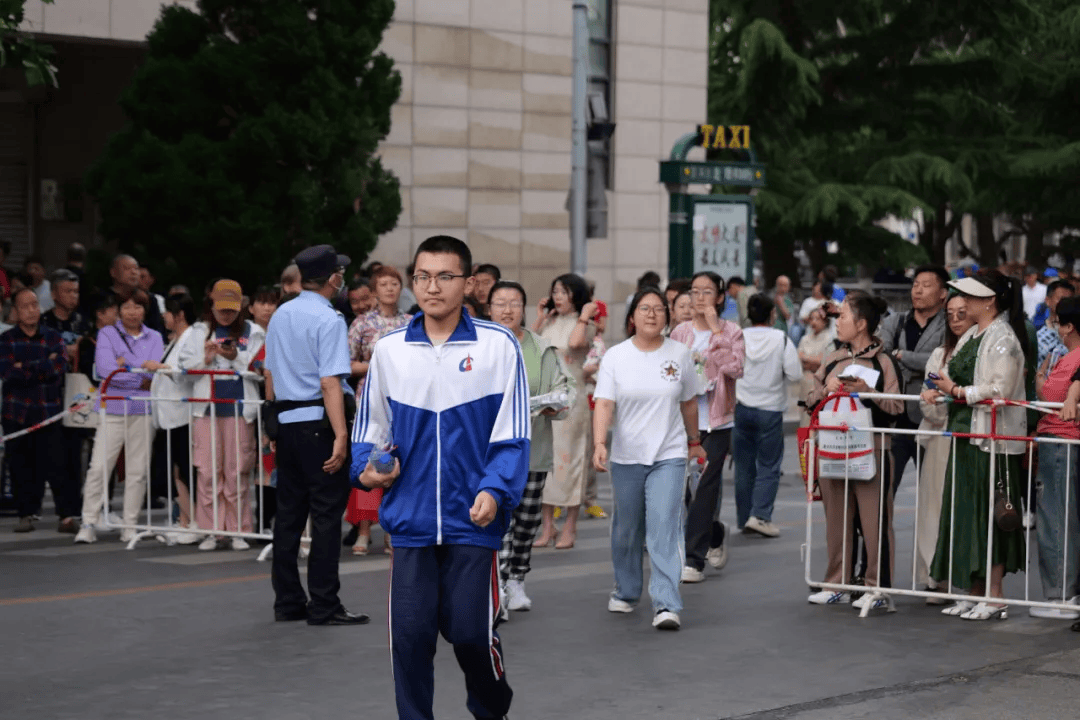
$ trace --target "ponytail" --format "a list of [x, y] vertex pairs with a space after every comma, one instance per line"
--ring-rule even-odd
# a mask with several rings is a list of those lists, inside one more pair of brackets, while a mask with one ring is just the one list
[[1007, 276], [996, 270], [987, 270], [980, 273], [976, 279], [996, 292], [995, 308], [999, 314], [1008, 312], [1008, 322], [1017, 338], [1026, 360], [1031, 351], [1025, 317], [1020, 279]]

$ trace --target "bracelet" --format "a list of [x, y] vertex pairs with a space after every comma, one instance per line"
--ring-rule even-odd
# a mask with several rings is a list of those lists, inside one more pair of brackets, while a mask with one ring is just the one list
[[700, 447], [701, 443], [700, 439], [696, 439], [698, 440], [692, 440], [688, 441], [688, 447]]

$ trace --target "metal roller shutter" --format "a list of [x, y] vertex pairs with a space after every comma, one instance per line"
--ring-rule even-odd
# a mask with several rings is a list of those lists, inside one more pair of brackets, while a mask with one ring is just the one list
[[29, 160], [31, 153], [31, 121], [28, 107], [21, 104], [0, 104], [0, 239], [11, 241], [12, 251], [4, 265], [10, 269], [21, 268], [25, 258], [31, 251], [29, 216]]

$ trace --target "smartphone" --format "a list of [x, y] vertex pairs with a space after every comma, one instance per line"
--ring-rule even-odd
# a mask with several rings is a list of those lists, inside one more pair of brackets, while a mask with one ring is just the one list
[[929, 389], [934, 390], [938, 390], [937, 386], [933, 379], [928, 378], [924, 382], [925, 386]]
[[931, 380], [937, 381], [936, 380], [941, 380], [941, 377], [935, 373], [928, 373], [927, 377]]

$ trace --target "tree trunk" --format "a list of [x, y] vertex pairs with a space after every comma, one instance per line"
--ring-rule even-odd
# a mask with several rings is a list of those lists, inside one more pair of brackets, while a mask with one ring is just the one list
[[989, 213], [982, 213], [977, 215], [975, 219], [978, 250], [979, 254], [979, 264], [983, 267], [997, 267], [1000, 263], [998, 256], [999, 245], [993, 230], [993, 215]]
[[1030, 222], [1026, 224], [1025, 232], [1026, 238], [1026, 256], [1025, 261], [1029, 264], [1033, 264], [1040, 268], [1045, 267], [1046, 261], [1046, 249], [1044, 243], [1044, 239], [1046, 231], [1044, 223], [1037, 218], [1033, 218]]
[[[792, 238], [783, 234], [778, 234], [767, 240], [762, 239], [762, 253], [764, 288], [772, 288], [775, 284], [775, 278], [780, 275], [786, 275], [791, 281], [793, 288], [798, 288], [800, 284], [798, 269], [798, 261], [794, 253], [794, 242]], [[752, 277], [746, 279], [752, 282]]]

